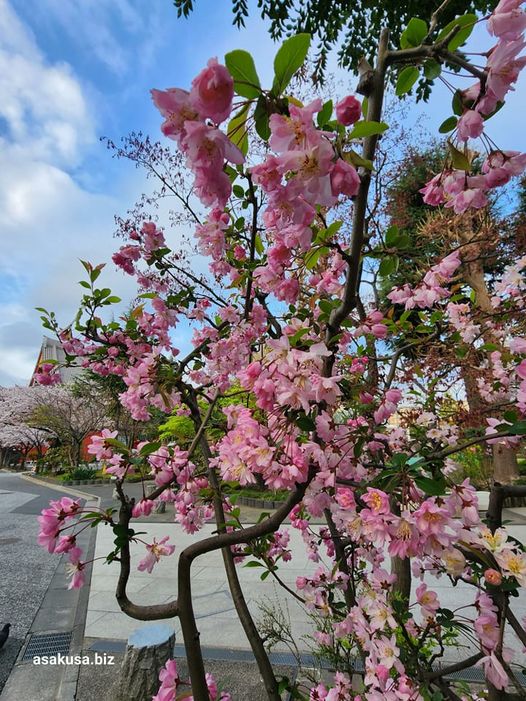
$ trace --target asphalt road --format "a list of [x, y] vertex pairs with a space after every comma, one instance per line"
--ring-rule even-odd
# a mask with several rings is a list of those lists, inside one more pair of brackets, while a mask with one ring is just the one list
[[0, 692], [3, 687], [40, 605], [58, 563], [58, 556], [51, 555], [37, 544], [38, 525], [37, 517], [41, 510], [46, 507], [51, 499], [59, 499], [64, 493], [23, 479], [19, 474], [0, 471], [0, 628], [7, 622], [12, 624], [10, 637], [0, 652]]

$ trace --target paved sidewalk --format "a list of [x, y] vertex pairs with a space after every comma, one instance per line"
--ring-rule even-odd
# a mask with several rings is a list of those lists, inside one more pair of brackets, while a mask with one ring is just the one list
[[[18, 592], [12, 593], [20, 605], [8, 613], [16, 625], [22, 616], [32, 611], [31, 616], [23, 632], [20, 649], [14, 666], [0, 696], [1, 701], [75, 701], [79, 667], [74, 665], [35, 665], [33, 654], [52, 655], [56, 651], [48, 643], [60, 641], [64, 646], [61, 652], [68, 655], [75, 655], [82, 649], [88, 590], [68, 590], [69, 581], [65, 572], [66, 558], [50, 555], [36, 544], [37, 525], [36, 514], [52, 499], [60, 498], [64, 493], [82, 497], [88, 496], [69, 489], [54, 488], [35, 480], [25, 480], [19, 475], [11, 476], [15, 488], [32, 491], [13, 492], [10, 497], [12, 504], [23, 502], [25, 510], [30, 509], [31, 519], [24, 524], [24, 534], [32, 537], [34, 548], [43, 561], [28, 569], [28, 560], [20, 560], [25, 566], [24, 577], [17, 580]], [[78, 538], [79, 545], [89, 556], [90, 548], [94, 551], [96, 534], [87, 529]], [[39, 597], [40, 604], [33, 609], [28, 606], [27, 597], [31, 592], [30, 586], [36, 590], [41, 582], [44, 588]], [[98, 505], [98, 499], [87, 500], [86, 504], [90, 509]], [[11, 569], [17, 568], [13, 561]], [[2, 656], [10, 644], [9, 640]]]
[[[193, 566], [192, 584], [196, 617], [202, 645], [246, 650], [248, 644], [236, 614], [226, 581], [220, 552], [216, 551], [197, 559]], [[211, 534], [213, 526], [206, 526], [200, 534], [189, 536], [176, 524], [145, 523], [139, 521], [132, 524], [136, 531], [147, 531], [142, 537], [149, 543], [154, 536], [158, 539], [169, 533], [171, 543], [176, 545], [176, 552], [173, 556], [164, 558], [155, 566], [151, 575], [137, 571], [137, 564], [146, 551], [142, 544], [132, 544], [132, 571], [128, 587], [128, 594], [131, 600], [139, 604], [163, 603], [176, 598], [176, 582], [177, 553], [197, 538]], [[94, 563], [85, 633], [87, 637], [125, 640], [132, 631], [144, 624], [128, 617], [120, 611], [115, 598], [115, 589], [119, 567], [118, 562], [107, 566], [102, 559]], [[293, 633], [298, 641], [300, 649], [306, 650], [310, 647], [302, 636], [312, 633], [311, 621], [301, 605], [269, 577], [263, 583], [260, 578], [261, 568], [248, 568], [238, 565], [238, 574], [251, 611], [256, 618], [261, 618], [259, 603], [266, 602], [283, 611], [291, 621]], [[293, 588], [297, 577], [312, 574], [318, 565], [308, 561], [300, 534], [291, 528], [290, 547], [293, 553], [292, 562], [281, 564], [278, 574], [285, 583]], [[437, 593], [444, 608], [455, 609], [471, 602], [473, 598], [473, 587], [461, 584], [455, 587], [445, 578], [438, 580], [430, 576], [426, 581]], [[108, 527], [101, 526], [97, 535], [96, 557], [104, 557], [112, 548], [114, 534]], [[522, 589], [519, 598], [513, 599], [513, 609], [520, 620], [526, 613], [526, 592]], [[526, 525], [509, 526], [510, 534], [522, 541], [526, 541]], [[521, 654], [522, 645], [510, 636], [507, 644]], [[173, 618], [178, 643], [182, 642], [178, 620]], [[276, 650], [285, 650], [286, 646], [278, 645]], [[471, 653], [466, 649], [466, 656]]]
[[[227, 584], [220, 550], [203, 556], [194, 563], [192, 570], [192, 583], [195, 611], [203, 645], [244, 649], [248, 646], [243, 630], [238, 620]], [[215, 527], [208, 525], [198, 534], [191, 536], [185, 533], [179, 525], [135, 522], [131, 526], [137, 531], [147, 531], [146, 535], [139, 536], [148, 542], [170, 534], [170, 542], [177, 546], [173, 556], [164, 558], [155, 566], [151, 575], [137, 570], [137, 564], [146, 552], [143, 544], [132, 544], [132, 571], [127, 590], [130, 599], [139, 604], [165, 603], [177, 597], [176, 582], [177, 554], [197, 538], [211, 535]], [[86, 637], [101, 638], [126, 639], [132, 631], [143, 624], [126, 616], [121, 612], [115, 599], [115, 589], [119, 568], [119, 563], [105, 564], [103, 560], [94, 562], [85, 633]], [[259, 618], [258, 602], [268, 601], [289, 612], [295, 637], [299, 637], [312, 631], [308, 619], [297, 601], [279, 587], [274, 586], [271, 576], [263, 583], [260, 578], [262, 569], [238, 566], [238, 572], [252, 614]], [[290, 586], [294, 586], [296, 577], [313, 570], [301, 545], [299, 535], [294, 530], [291, 534], [292, 547], [295, 552], [294, 561], [279, 569], [279, 576]], [[99, 526], [95, 557], [103, 557], [112, 549], [114, 533], [108, 526]], [[174, 619], [178, 642], [182, 641], [178, 621]]]

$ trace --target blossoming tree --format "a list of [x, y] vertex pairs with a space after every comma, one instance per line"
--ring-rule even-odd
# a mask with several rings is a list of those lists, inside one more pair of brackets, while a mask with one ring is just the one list
[[[120, 375], [128, 387], [119, 398], [136, 420], [147, 420], [151, 407], [190, 416], [196, 432], [189, 448], [155, 440], [129, 449], [108, 429], [92, 440], [91, 450], [116, 478], [120, 512], [83, 513], [77, 501], [56, 501], [41, 514], [41, 542], [51, 552], [70, 553], [74, 586], [82, 585], [87, 564], [75, 542], [75, 531], [88, 521], [105, 522], [116, 532], [116, 548], [107, 557], [121, 566], [116, 595], [121, 610], [140, 620], [180, 617], [192, 688], [186, 693], [173, 660], [161, 671], [158, 701], [192, 696], [198, 701], [219, 698], [216, 684], [205, 672], [192, 600], [192, 563], [219, 548], [236, 610], [261, 672], [268, 698], [277, 701], [282, 691], [244, 598], [236, 566], [255, 560], [272, 576], [290, 557], [285, 519], [301, 533], [315, 570], [298, 579], [295, 596], [327, 623], [317, 636], [322, 650], [363, 660], [363, 685], [352, 688], [350, 667], [343, 660], [330, 686], [293, 687], [296, 699], [461, 699], [448, 675], [476, 663], [483, 665], [490, 699], [503, 698], [507, 685], [517, 685], [511, 650], [503, 641], [506, 627], [525, 645], [526, 633], [510, 603], [526, 580], [526, 553], [502, 527], [502, 504], [508, 494], [526, 494], [526, 487], [494, 485], [487, 522], [480, 521], [475, 491], [468, 481], [456, 485], [448, 476], [454, 454], [471, 445], [499, 442], [514, 446], [526, 431], [526, 339], [516, 335], [513, 320], [525, 305], [524, 257], [506, 268], [489, 301], [501, 316], [476, 317], [499, 346], [499, 359], [481, 347], [479, 356], [489, 369], [493, 390], [506, 393], [508, 410], [467, 437], [461, 425], [446, 431], [429, 427], [425, 393], [416, 399], [411, 392], [411, 368], [399, 366], [400, 353], [386, 351], [385, 339], [396, 334], [423, 353], [437, 326], [452, 342], [470, 326], [476, 299], [456, 278], [464, 263], [460, 246], [432, 264], [418, 284], [397, 286], [387, 296], [401, 314], [382, 313], [364, 297], [363, 280], [369, 190], [378, 140], [389, 126], [381, 120], [386, 79], [395, 70], [398, 95], [408, 93], [421, 75], [439, 77], [444, 68], [460, 69], [475, 81], [468, 89], [453, 89], [453, 116], [447, 117], [440, 131], [449, 133], [447, 163], [424, 188], [424, 202], [464, 212], [485, 205], [488, 193], [526, 169], [526, 155], [496, 148], [485, 132], [488, 119], [502, 106], [526, 60], [521, 57], [526, 16], [517, 0], [502, 0], [485, 25], [496, 43], [484, 56], [485, 66], [473, 65], [461, 50], [478, 19], [468, 13], [443, 26], [439, 9], [427, 22], [413, 18], [401, 36], [401, 49], [389, 50], [387, 29], [381, 35], [375, 67], [360, 79], [356, 96], [304, 105], [287, 92], [291, 79], [306, 59], [310, 38], [303, 33], [288, 39], [276, 53], [272, 88], [263, 90], [251, 54], [238, 50], [226, 54], [224, 66], [213, 58], [187, 89], [152, 90], [153, 101], [163, 116], [162, 133], [173, 140], [193, 178], [194, 201], [187, 199], [200, 252], [209, 259], [210, 277], [181, 284], [181, 263], [153, 218], [127, 230], [129, 239], [114, 256], [114, 262], [139, 282], [139, 300], [120, 321], [103, 321], [103, 311], [117, 301], [109, 289], [96, 287], [103, 266], [86, 263], [85, 293], [74, 326], [62, 330], [53, 314], [44, 313], [45, 324], [57, 332], [71, 363], [76, 358], [97, 373]], [[138, 538], [131, 522], [151, 512], [157, 499], [174, 503], [177, 522], [196, 539], [182, 551], [166, 537], [146, 545], [146, 557], [134, 564], [129, 545]], [[164, 604], [147, 606], [129, 599], [127, 585], [132, 567], [150, 571], [162, 556], [178, 557], [177, 598]], [[258, 476], [270, 487], [290, 491], [284, 504], [252, 526], [241, 523], [240, 512], [225, 492], [224, 481], [252, 484]], [[471, 589], [471, 603], [458, 611], [445, 608], [429, 583], [430, 574]], [[137, 502], [126, 495], [126, 479], [131, 473], [154, 476], [156, 489]], [[451, 665], [440, 662], [463, 630], [474, 643], [469, 657]], [[182, 318], [193, 325], [192, 351], [182, 357], [171, 339]], [[390, 421], [402, 401], [410, 401], [418, 418], [406, 431]], [[213, 441], [207, 425], [220, 398], [226, 419], [225, 435]], [[473, 174], [473, 140], [479, 137], [486, 152], [481, 174]], [[393, 232], [379, 264], [386, 271], [400, 242]], [[213, 518], [217, 533], [200, 538], [199, 529]], [[413, 596], [407, 584], [410, 571], [420, 581]], [[351, 201], [351, 217], [339, 218], [342, 203]], [[42, 377], [50, 383], [55, 368], [43, 368]], [[313, 528], [310, 519], [323, 517], [327, 525]], [[420, 311], [416, 327], [409, 319], [412, 308]], [[242, 391], [247, 402], [227, 400]], [[194, 200], [207, 211], [202, 218]], [[433, 395], [448, 390], [435, 385]]]

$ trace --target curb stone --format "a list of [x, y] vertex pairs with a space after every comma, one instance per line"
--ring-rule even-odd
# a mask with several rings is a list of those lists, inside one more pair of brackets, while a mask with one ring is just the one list
[[27, 474], [21, 474], [20, 477], [26, 481], [39, 484], [44, 487], [83, 498], [88, 498], [97, 502], [101, 501], [100, 500], [99, 496], [78, 490], [72, 489], [68, 487], [60, 485], [54, 482], [49, 482]]

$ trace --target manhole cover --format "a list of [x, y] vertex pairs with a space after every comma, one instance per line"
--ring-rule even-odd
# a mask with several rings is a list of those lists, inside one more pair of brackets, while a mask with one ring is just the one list
[[32, 660], [34, 657], [49, 656], [61, 654], [67, 654], [69, 651], [72, 635], [71, 631], [64, 633], [42, 634], [36, 634], [32, 635], [27, 646], [23, 656], [22, 661]]

